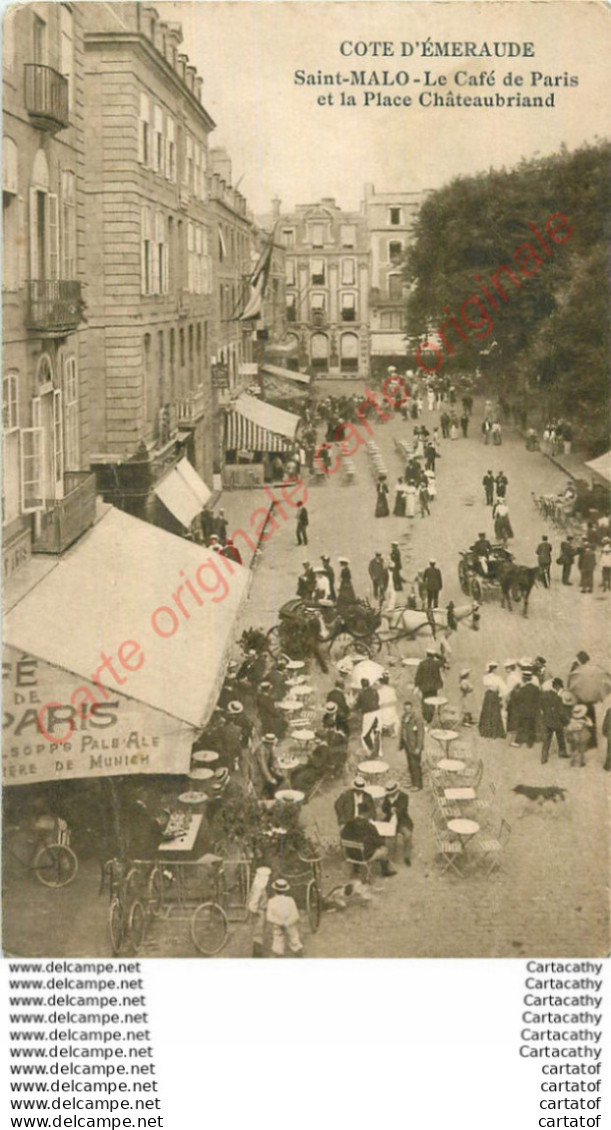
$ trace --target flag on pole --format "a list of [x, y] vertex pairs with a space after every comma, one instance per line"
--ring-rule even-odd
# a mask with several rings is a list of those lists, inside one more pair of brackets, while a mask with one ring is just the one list
[[243, 311], [239, 316], [238, 320], [249, 320], [261, 317], [263, 300], [266, 291], [273, 251], [273, 240], [270, 241], [259, 260], [250, 278], [251, 295]]

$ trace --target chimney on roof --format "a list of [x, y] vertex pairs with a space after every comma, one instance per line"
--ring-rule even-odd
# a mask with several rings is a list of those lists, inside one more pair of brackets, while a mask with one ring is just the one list
[[373, 184], [368, 182], [364, 186], [364, 196], [366, 200], [374, 196], [375, 196], [375, 188]]
[[280, 215], [281, 199], [277, 196], [272, 199], [272, 216], [274, 220], [278, 219]]

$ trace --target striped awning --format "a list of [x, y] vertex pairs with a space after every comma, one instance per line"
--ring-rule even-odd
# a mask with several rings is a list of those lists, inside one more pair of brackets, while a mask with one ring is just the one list
[[233, 450], [277, 452], [284, 452], [292, 446], [290, 441], [284, 437], [261, 427], [237, 412], [231, 410], [226, 417], [225, 442], [225, 450]]

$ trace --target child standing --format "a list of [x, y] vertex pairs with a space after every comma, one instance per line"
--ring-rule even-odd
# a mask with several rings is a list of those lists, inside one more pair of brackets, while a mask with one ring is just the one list
[[474, 721], [471, 708], [473, 691], [475, 690], [469, 680], [470, 672], [470, 668], [464, 668], [460, 671], [459, 680], [459, 689], [461, 697], [461, 723], [468, 726], [473, 725]]
[[284, 957], [286, 944], [294, 957], [303, 957], [303, 947], [298, 929], [299, 913], [296, 903], [290, 894], [290, 885], [285, 879], [279, 878], [271, 885], [275, 895], [268, 902], [266, 914], [267, 922], [271, 924], [273, 933], [272, 942], [272, 952], [275, 957]]
[[579, 704], [573, 707], [571, 719], [566, 728], [565, 732], [571, 760], [571, 767], [586, 767], [585, 753], [590, 744], [592, 723], [587, 716], [587, 709], [585, 705]]

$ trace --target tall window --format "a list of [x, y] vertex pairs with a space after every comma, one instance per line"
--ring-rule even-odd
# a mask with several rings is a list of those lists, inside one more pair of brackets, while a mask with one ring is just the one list
[[311, 299], [311, 311], [313, 324], [318, 325], [323, 325], [325, 318], [325, 294], [312, 294]]
[[191, 135], [187, 135], [186, 142], [186, 183], [189, 190], [192, 191], [193, 187], [194, 175], [193, 141]]
[[164, 294], [168, 293], [168, 250], [165, 219], [163, 213], [157, 211], [156, 216], [155, 249], [155, 261], [154, 284], [155, 293]]
[[19, 516], [20, 510], [20, 453], [18, 395], [18, 375], [16, 370], [3, 375], [3, 445], [2, 449], [3, 471], [2, 489], [3, 507], [3, 523], [7, 524]]
[[153, 149], [153, 167], [156, 172], [164, 172], [164, 148], [163, 125], [163, 113], [160, 106], [155, 105], [154, 110], [154, 126]]
[[139, 118], [139, 159], [140, 163], [147, 167], [151, 164], [150, 119], [150, 105], [148, 95], [141, 91], [140, 95]]
[[74, 20], [72, 12], [68, 6], [62, 3], [60, 7], [60, 71], [68, 81], [68, 88], [69, 110], [71, 115], [74, 107]]
[[206, 181], [207, 167], [207, 154], [205, 146], [201, 146], [201, 174], [200, 195], [200, 199], [204, 202], [207, 198], [207, 185]]
[[20, 248], [23, 229], [23, 201], [18, 196], [18, 148], [12, 139], [5, 137], [3, 141], [2, 152], [3, 225], [3, 274], [2, 283], [3, 289], [10, 291], [17, 290], [21, 284], [23, 276]]
[[158, 332], [158, 362], [159, 376], [160, 398], [161, 404], [164, 405], [167, 399], [166, 390], [165, 352], [165, 339], [163, 329]]
[[394, 301], [402, 298], [403, 294], [403, 281], [401, 275], [396, 274], [388, 276], [388, 288], [389, 298]]
[[175, 355], [176, 343], [176, 332], [174, 328], [171, 328], [169, 332], [169, 398], [171, 402], [174, 398], [175, 390], [175, 363], [176, 359]]
[[175, 126], [174, 119], [168, 115], [166, 122], [166, 176], [173, 184], [176, 180], [176, 157], [175, 134]]
[[342, 321], [354, 321], [356, 316], [356, 304], [355, 295], [352, 293], [343, 293], [341, 296], [341, 317]]
[[65, 452], [65, 469], [69, 471], [78, 471], [80, 466], [79, 433], [78, 382], [76, 357], [67, 357], [64, 366], [64, 430]]
[[76, 278], [76, 221], [75, 174], [69, 170], [62, 170], [62, 278], [69, 280]]
[[194, 177], [193, 188], [194, 194], [199, 200], [201, 193], [201, 151], [200, 146], [196, 143], [194, 143]]
[[202, 373], [202, 328], [199, 322], [196, 327], [196, 384], [201, 383]]
[[179, 331], [180, 362], [181, 369], [185, 366], [185, 333], [184, 328], [180, 328]]
[[59, 275], [58, 220], [58, 202], [57, 195], [33, 186], [30, 190], [30, 279], [35, 280], [57, 279]]
[[390, 207], [389, 213], [390, 225], [397, 226], [401, 225], [401, 207]]
[[151, 221], [151, 211], [149, 206], [143, 205], [141, 211], [141, 291], [144, 296], [153, 293], [153, 255]]
[[282, 233], [283, 242], [286, 248], [292, 248], [294, 245], [294, 240], [295, 234], [293, 229], [285, 229]]
[[310, 225], [309, 234], [310, 232], [310, 240], [313, 247], [324, 247], [324, 226], [321, 224]]
[[325, 264], [323, 259], [313, 259], [310, 266], [311, 272], [311, 281], [312, 285], [325, 285]]
[[33, 13], [33, 62], [38, 64], [47, 65], [47, 23], [37, 15]]
[[389, 260], [392, 265], [397, 265], [401, 262], [403, 253], [403, 244], [399, 241], [390, 241], [388, 247]]
[[155, 412], [154, 398], [150, 395], [151, 375], [151, 335], [147, 333], [143, 338], [143, 359], [144, 363], [143, 382], [143, 408], [145, 420], [149, 421], [151, 411]]
[[355, 277], [355, 261], [351, 259], [342, 258], [341, 263], [341, 281], [343, 285], [355, 285], [356, 278]]
[[291, 259], [285, 261], [285, 277], [286, 285], [292, 286], [295, 285], [295, 261]]
[[189, 375], [189, 386], [193, 388], [194, 382], [194, 329], [192, 324], [188, 326], [188, 353]]
[[354, 248], [356, 244], [356, 229], [354, 225], [342, 225], [340, 233], [341, 243], [342, 247], [347, 248]]
[[296, 322], [296, 311], [295, 294], [287, 294], [286, 299], [286, 316], [287, 322]]

